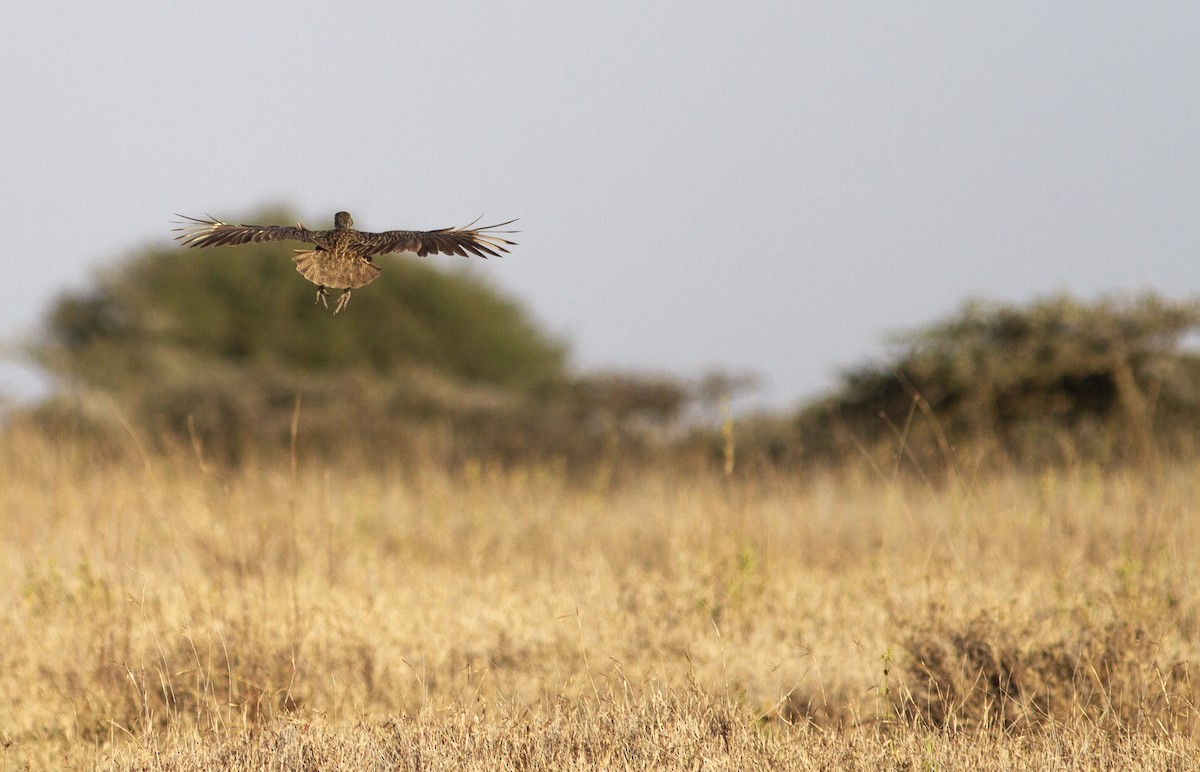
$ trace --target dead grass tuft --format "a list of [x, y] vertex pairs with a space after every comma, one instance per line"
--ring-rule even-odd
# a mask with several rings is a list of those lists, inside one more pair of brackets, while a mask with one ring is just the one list
[[1084, 723], [1106, 732], [1127, 733], [1156, 729], [1195, 736], [1200, 692], [1191, 675], [1192, 664], [1162, 651], [1163, 639], [1179, 643], [1168, 633], [1154, 633], [1148, 627], [1125, 620], [1102, 622], [1079, 620], [1069, 629], [1043, 627], [1030, 620], [1000, 620], [986, 613], [962, 622], [940, 622], [909, 633], [901, 688], [893, 694], [899, 714], [942, 730], [975, 731], [981, 728], [1027, 731], [1053, 724]]

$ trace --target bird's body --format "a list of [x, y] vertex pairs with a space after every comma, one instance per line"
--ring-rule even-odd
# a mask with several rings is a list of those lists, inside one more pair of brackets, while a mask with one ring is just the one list
[[294, 259], [298, 272], [318, 287], [317, 300], [325, 303], [328, 288], [344, 289], [334, 308], [335, 315], [344, 308], [353, 289], [367, 285], [376, 279], [382, 270], [371, 259], [376, 255], [400, 252], [413, 252], [420, 256], [431, 254], [473, 255], [484, 258], [509, 252], [506, 248], [515, 244], [501, 235], [513, 232], [496, 230], [514, 221], [476, 228], [469, 226], [428, 231], [409, 231], [399, 230], [374, 233], [355, 230], [349, 212], [337, 212], [332, 230], [310, 230], [298, 223], [296, 227], [228, 224], [214, 219], [184, 218], [190, 222], [175, 230], [184, 231], [177, 237], [185, 246], [198, 248], [228, 246], [269, 241], [297, 241], [313, 245], [313, 249], [297, 250]]

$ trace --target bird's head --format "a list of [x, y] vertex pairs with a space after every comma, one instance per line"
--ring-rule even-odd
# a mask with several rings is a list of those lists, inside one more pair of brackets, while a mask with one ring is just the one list
[[353, 226], [353, 221], [351, 216], [348, 212], [340, 211], [335, 214], [334, 225], [335, 229], [345, 229]]

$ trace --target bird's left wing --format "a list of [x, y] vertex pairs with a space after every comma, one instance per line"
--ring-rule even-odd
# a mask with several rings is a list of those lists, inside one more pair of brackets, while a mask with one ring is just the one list
[[176, 215], [189, 222], [180, 222], [181, 227], [172, 230], [183, 232], [175, 238], [185, 246], [198, 248], [242, 245], [240, 244], [290, 240], [316, 244], [314, 233], [300, 225], [295, 227], [285, 226], [268, 226], [233, 224], [225, 223], [215, 219], [202, 219]]
[[432, 254], [444, 254], [466, 256], [474, 255], [480, 257], [498, 256], [509, 251], [506, 247], [516, 244], [504, 237], [517, 231], [499, 230], [517, 220], [475, 228], [473, 223], [467, 226], [426, 231], [413, 231], [397, 230], [378, 233], [363, 232], [359, 234], [360, 254], [367, 256], [400, 252], [413, 252], [420, 256]]

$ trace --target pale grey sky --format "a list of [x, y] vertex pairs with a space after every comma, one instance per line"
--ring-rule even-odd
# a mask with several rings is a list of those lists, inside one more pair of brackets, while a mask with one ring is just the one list
[[[85, 286], [96, 270], [142, 245], [167, 242], [174, 211], [235, 219], [264, 204], [286, 203], [314, 226], [347, 208], [362, 229], [425, 228], [520, 216], [520, 246], [511, 257], [476, 266], [572, 344], [576, 366], [632, 368], [692, 376], [714, 367], [760, 374], [766, 403], [788, 406], [831, 385], [838, 371], [878, 352], [883, 334], [948, 314], [970, 295], [1016, 301], [1065, 290], [1085, 296], [1154, 289], [1178, 298], [1200, 290], [1200, 3], [1192, 2], [657, 2], [646, 0], [412, 3], [340, 2], [48, 2], [6, 8], [0, 68], [0, 202], [4, 214], [9, 295], [0, 307], [0, 336], [10, 340], [33, 329], [56, 293]], [[21, 390], [28, 381], [10, 366], [0, 368], [0, 392]]]

